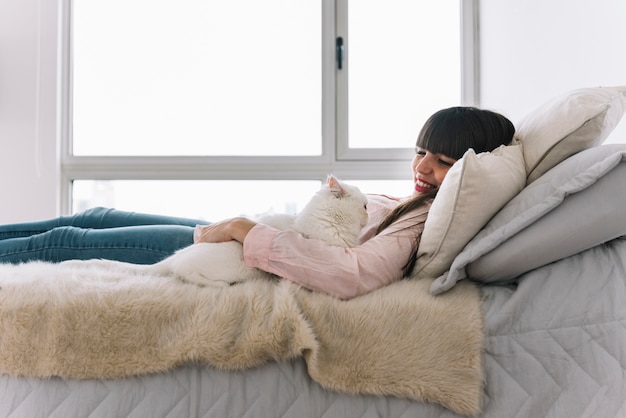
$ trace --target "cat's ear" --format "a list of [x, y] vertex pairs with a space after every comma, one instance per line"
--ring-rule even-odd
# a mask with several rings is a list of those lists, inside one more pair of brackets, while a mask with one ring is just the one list
[[336, 177], [332, 175], [328, 175], [327, 179], [327, 183], [331, 192], [337, 197], [341, 197], [343, 196], [345, 192], [340, 182]]

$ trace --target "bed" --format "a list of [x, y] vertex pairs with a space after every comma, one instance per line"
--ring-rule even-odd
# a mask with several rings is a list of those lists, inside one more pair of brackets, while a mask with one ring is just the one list
[[0, 265], [0, 416], [5, 417], [200, 417], [393, 417], [615, 417], [626, 416], [626, 174], [626, 145], [601, 145], [626, 110], [626, 87], [592, 87], [565, 93], [539, 107], [518, 124], [515, 143], [490, 153], [474, 154], [471, 150], [451, 169], [435, 201], [420, 244], [418, 262], [410, 280], [405, 280], [347, 302], [301, 289], [283, 281], [256, 281], [222, 290], [196, 288], [175, 280], [74, 267], [71, 271], [57, 265], [34, 262], [16, 266]]

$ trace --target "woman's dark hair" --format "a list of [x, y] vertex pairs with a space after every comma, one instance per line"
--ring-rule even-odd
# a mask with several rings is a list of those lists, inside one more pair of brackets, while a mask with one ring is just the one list
[[427, 120], [420, 131], [416, 145], [435, 154], [439, 153], [456, 160], [460, 159], [468, 149], [472, 148], [477, 154], [482, 152], [491, 151], [501, 145], [507, 145], [511, 142], [515, 129], [511, 121], [502, 115], [494, 112], [473, 107], [453, 107], [438, 111]]
[[[476, 153], [491, 151], [502, 145], [507, 145], [511, 143], [515, 130], [513, 123], [503, 115], [492, 111], [470, 107], [451, 107], [437, 112], [428, 119], [423, 126], [418, 136], [416, 146], [435, 154], [441, 154], [456, 160], [460, 159], [470, 147]], [[386, 216], [377, 229], [378, 234], [402, 216], [420, 207], [426, 200], [433, 199], [435, 195], [420, 193], [399, 205]], [[403, 268], [403, 276], [409, 276], [417, 260], [417, 251], [418, 243], [417, 236], [412, 253], [407, 263]]]

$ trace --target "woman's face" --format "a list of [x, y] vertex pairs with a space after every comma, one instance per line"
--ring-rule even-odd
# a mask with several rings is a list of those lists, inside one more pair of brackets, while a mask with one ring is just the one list
[[416, 146], [416, 154], [412, 162], [412, 167], [414, 178], [414, 191], [424, 193], [435, 193], [438, 189], [447, 173], [456, 160], [441, 154], [435, 154]]

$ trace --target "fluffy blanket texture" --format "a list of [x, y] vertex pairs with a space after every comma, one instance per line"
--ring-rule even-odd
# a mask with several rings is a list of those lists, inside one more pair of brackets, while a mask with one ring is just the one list
[[479, 291], [470, 283], [461, 283], [443, 296], [429, 296], [430, 280], [402, 281], [353, 300], [345, 301], [303, 289], [284, 280], [257, 280], [221, 289], [200, 287], [170, 278], [99, 270], [91, 268], [32, 262], [20, 265], [0, 265], [0, 372], [17, 376], [45, 377], [56, 376], [71, 379], [130, 377], [137, 374], [161, 372], [191, 361], [231, 370], [250, 368], [272, 360], [276, 361], [303, 356], [311, 378], [327, 388], [357, 394], [391, 395], [440, 404], [460, 414], [473, 415], [480, 412], [483, 380], [482, 359], [483, 333]]

